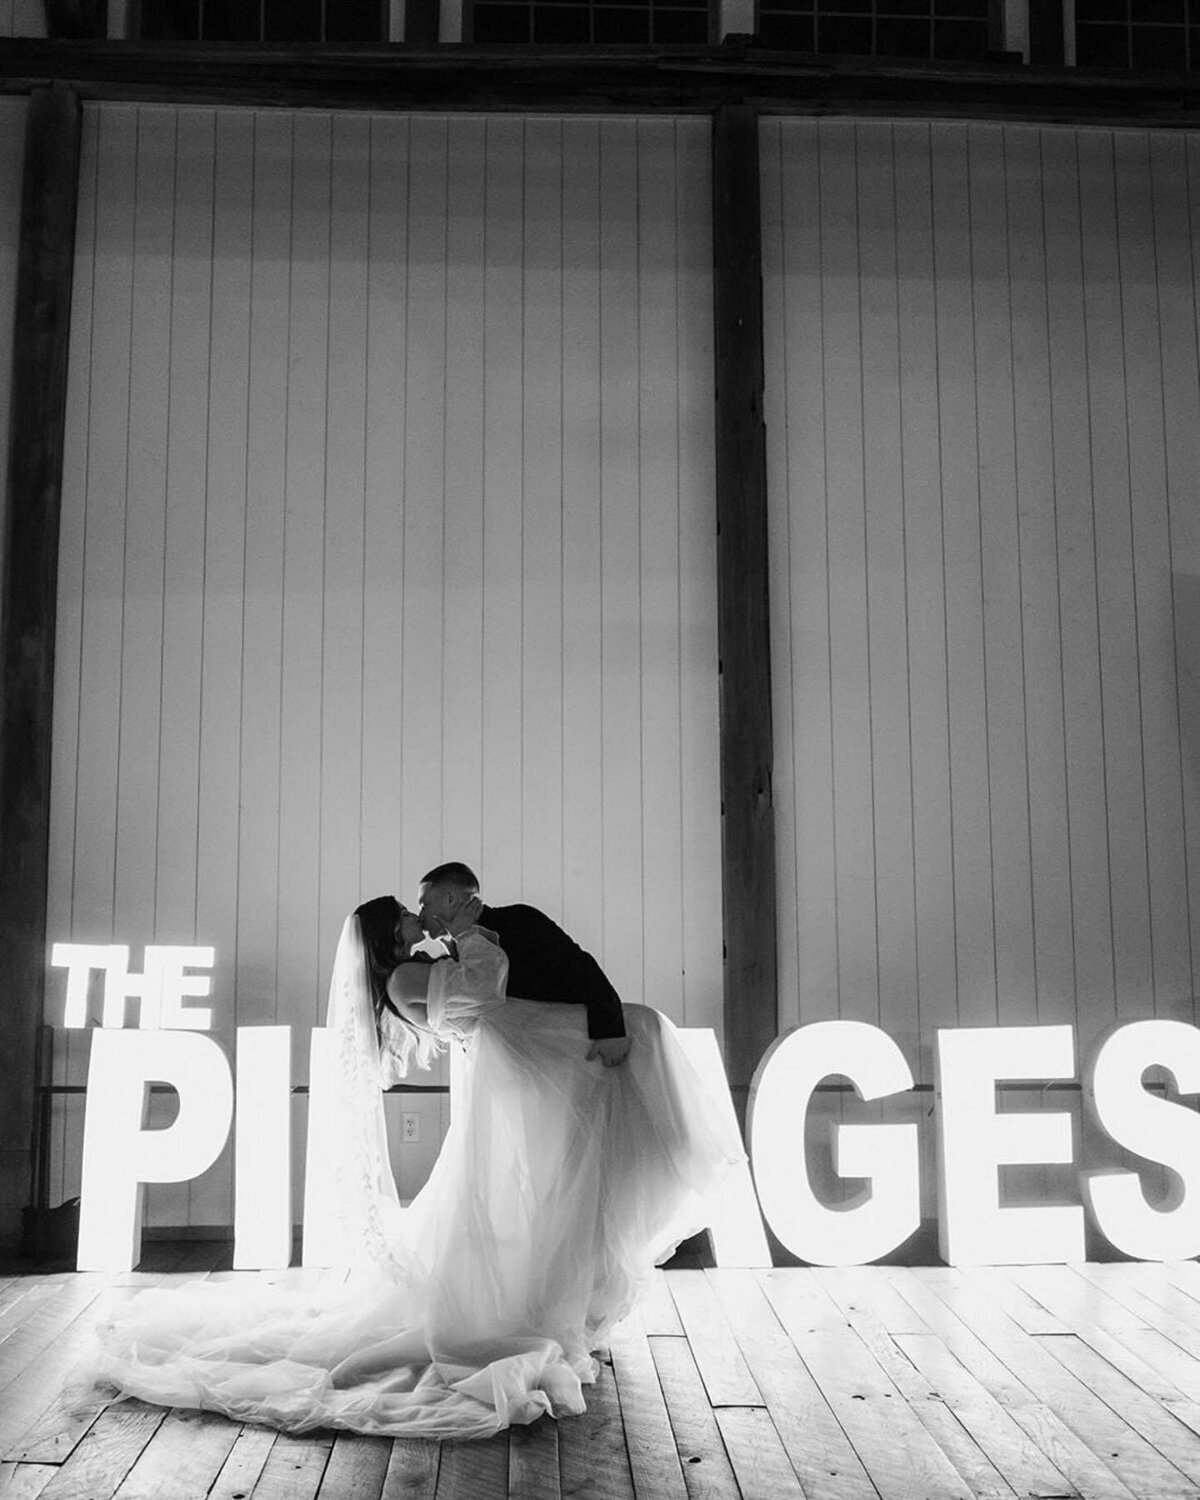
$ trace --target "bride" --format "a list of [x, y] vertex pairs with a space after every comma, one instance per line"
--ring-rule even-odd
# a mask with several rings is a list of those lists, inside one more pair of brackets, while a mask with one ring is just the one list
[[[115, 1312], [102, 1327], [99, 1378], [131, 1395], [163, 1405], [203, 1408], [297, 1432], [327, 1426], [364, 1433], [454, 1439], [486, 1437], [511, 1424], [579, 1413], [597, 1368], [592, 1352], [634, 1304], [641, 1279], [683, 1239], [704, 1226], [704, 1200], [742, 1149], [721, 1127], [668, 1019], [645, 1005], [623, 1007], [631, 1054], [618, 1068], [591, 1059], [583, 1006], [505, 998], [507, 959], [492, 934], [476, 923], [457, 934], [446, 956], [428, 964], [404, 962], [423, 933], [418, 919], [390, 896], [367, 902], [346, 920], [335, 957], [327, 1019], [336, 1055], [333, 1092], [342, 1163], [339, 1210], [349, 1272], [335, 1288], [298, 1289], [211, 1283], [143, 1293]], [[381, 1090], [449, 1044], [465, 1048], [465, 1083], [437, 1163], [412, 1205], [401, 1209], [388, 1159]]]

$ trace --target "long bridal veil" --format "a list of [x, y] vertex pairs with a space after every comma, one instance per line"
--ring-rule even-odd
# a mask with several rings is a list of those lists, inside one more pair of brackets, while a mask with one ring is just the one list
[[504, 955], [480, 928], [460, 937], [458, 960], [431, 966], [427, 1011], [434, 1039], [466, 1047], [464, 1082], [443, 1147], [427, 1183], [408, 1208], [401, 1208], [388, 1158], [381, 1085], [394, 1076], [397, 1054], [415, 1047], [388, 1032], [381, 1064], [362, 932], [351, 916], [338, 943], [327, 1018], [334, 1056], [332, 1110], [340, 1165], [338, 1210], [349, 1263], [343, 1281], [313, 1290], [225, 1282], [143, 1293], [113, 1313], [103, 1330], [99, 1376], [125, 1392], [162, 1404], [199, 1407], [296, 1431], [328, 1426], [380, 1434], [474, 1439], [541, 1416], [579, 1413], [596, 1368], [592, 1352], [633, 1304], [642, 1278], [682, 1238], [703, 1226], [705, 1198], [742, 1150], [722, 1127], [669, 1022], [649, 1007], [625, 1006], [631, 1057], [616, 1069], [589, 1061], [584, 1007], [504, 999]]

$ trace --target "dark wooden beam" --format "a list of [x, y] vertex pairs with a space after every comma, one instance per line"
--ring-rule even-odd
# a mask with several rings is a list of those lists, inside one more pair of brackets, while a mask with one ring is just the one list
[[736, 1091], [748, 1086], [761, 1056], [777, 1034], [776, 882], [772, 777], [773, 753], [768, 604], [768, 543], [759, 188], [758, 115], [749, 106], [727, 106], [715, 112], [712, 147], [720, 703], [725, 969], [725, 1050], [728, 1075]]
[[440, 19], [440, 7], [439, 0], [406, 0], [405, 9], [405, 37], [408, 44], [418, 46], [432, 46], [437, 44]]
[[1065, 50], [1063, 5], [1031, 4], [1029, 14], [1029, 33], [1030, 59], [1033, 64], [1048, 67], [1063, 67]]
[[233, 105], [392, 110], [467, 110], [709, 113], [725, 105], [751, 104], [764, 113], [1010, 120], [1138, 127], [1195, 128], [1200, 121], [1200, 75], [1111, 73], [1017, 66], [1008, 61], [963, 64], [827, 58], [766, 50], [744, 37], [716, 46], [649, 47], [632, 49], [405, 45], [305, 48], [251, 44], [142, 43], [17, 38], [0, 41], [0, 92], [22, 93], [58, 80], [90, 100], [151, 100]]
[[4, 508], [3, 610], [0, 643], [3, 666], [3, 697], [0, 713], [0, 1069], [0, 1243], [12, 1244], [20, 1231], [21, 1211], [30, 1204], [37, 1034], [42, 1018], [45, 967], [50, 765], [56, 584], [68, 345], [80, 140], [80, 108], [77, 96], [65, 87], [38, 88], [30, 96], [27, 115], [13, 343], [10, 438]]

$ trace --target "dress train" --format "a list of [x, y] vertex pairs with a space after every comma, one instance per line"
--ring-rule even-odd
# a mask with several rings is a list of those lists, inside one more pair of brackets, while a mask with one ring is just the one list
[[430, 1179], [408, 1208], [400, 1211], [389, 1174], [379, 1163], [381, 1106], [378, 1070], [357, 1093], [357, 1127], [348, 1126], [359, 1159], [346, 1175], [372, 1184], [364, 1206], [347, 1210], [347, 1226], [369, 1253], [339, 1285], [308, 1290], [208, 1283], [142, 1293], [114, 1311], [102, 1330], [97, 1376], [127, 1393], [161, 1404], [202, 1408], [296, 1432], [326, 1427], [376, 1434], [458, 1439], [486, 1437], [513, 1423], [580, 1413], [597, 1368], [592, 1352], [633, 1305], [643, 1278], [684, 1238], [705, 1226], [704, 1200], [742, 1151], [723, 1128], [668, 1019], [646, 1006], [624, 1007], [631, 1055], [617, 1068], [589, 1060], [583, 1007], [503, 999], [485, 971], [496, 951], [482, 934], [460, 942], [461, 965], [436, 964], [429, 1006], [431, 1025], [466, 1044], [465, 1086]]

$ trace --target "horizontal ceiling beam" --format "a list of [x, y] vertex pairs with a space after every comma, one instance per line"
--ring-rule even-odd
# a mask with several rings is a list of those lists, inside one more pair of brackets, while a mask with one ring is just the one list
[[764, 113], [1010, 120], [1171, 128], [1200, 126], [1200, 83], [1195, 75], [1143, 75], [1025, 67], [1010, 62], [970, 65], [823, 59], [762, 49], [743, 38], [715, 47], [573, 49], [378, 46], [349, 48], [69, 41], [19, 38], [0, 42], [0, 93], [25, 93], [54, 82], [68, 85], [89, 100], [171, 101], [268, 107], [421, 111], [630, 112], [710, 113], [724, 106], [747, 104]]

